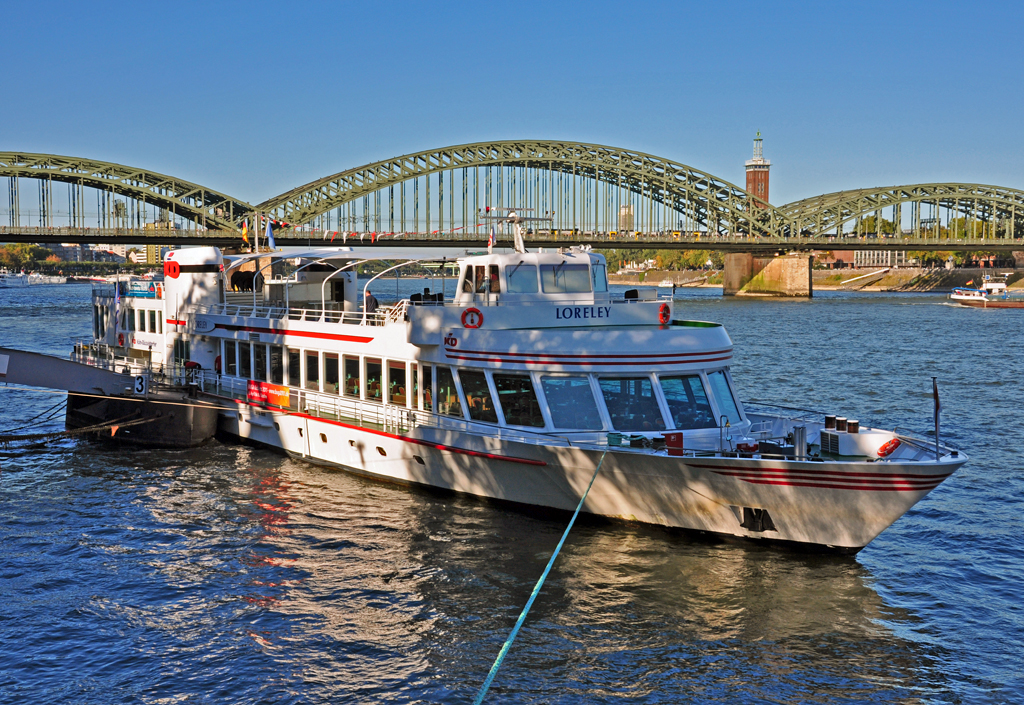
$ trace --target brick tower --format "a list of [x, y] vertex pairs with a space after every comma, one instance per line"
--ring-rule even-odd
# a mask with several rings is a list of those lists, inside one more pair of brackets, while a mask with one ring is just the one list
[[746, 190], [764, 201], [769, 203], [769, 179], [770, 161], [763, 159], [762, 140], [759, 130], [754, 141], [753, 158], [745, 163], [746, 169]]

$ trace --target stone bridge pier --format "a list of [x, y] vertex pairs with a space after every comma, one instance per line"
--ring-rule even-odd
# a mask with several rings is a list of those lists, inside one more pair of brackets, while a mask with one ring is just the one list
[[812, 256], [804, 254], [792, 254], [764, 257], [746, 253], [730, 253], [724, 257], [724, 267], [723, 294], [729, 296], [794, 297], [809, 297], [813, 296], [812, 279]]

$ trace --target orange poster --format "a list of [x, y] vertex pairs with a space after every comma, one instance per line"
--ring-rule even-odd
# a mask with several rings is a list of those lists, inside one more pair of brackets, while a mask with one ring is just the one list
[[289, 407], [289, 391], [287, 387], [281, 386], [259, 381], [249, 380], [248, 382], [247, 397], [250, 402], [261, 404], [268, 404], [276, 406], [285, 407]]

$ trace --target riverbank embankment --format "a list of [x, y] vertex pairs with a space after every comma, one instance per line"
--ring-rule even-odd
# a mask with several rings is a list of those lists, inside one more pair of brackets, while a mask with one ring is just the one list
[[[860, 268], [839, 270], [813, 270], [812, 276], [814, 290], [861, 291], [889, 292], [894, 291], [949, 292], [955, 287], [981, 284], [985, 275], [991, 275], [995, 272], [1006, 272], [1006, 269], [966, 268], [948, 270], [943, 268]], [[615, 285], [657, 286], [663, 280], [673, 281], [678, 287], [722, 287], [722, 271], [703, 273], [695, 271], [676, 272], [651, 270], [642, 274], [610, 275], [608, 280]], [[1016, 270], [1009, 280], [1011, 289], [1024, 289], [1024, 270]]]

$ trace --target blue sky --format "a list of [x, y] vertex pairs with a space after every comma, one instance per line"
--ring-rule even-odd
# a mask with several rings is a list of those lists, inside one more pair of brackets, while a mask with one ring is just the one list
[[765, 136], [765, 156], [773, 161], [771, 201], [776, 204], [836, 190], [934, 181], [978, 182], [1023, 188], [1021, 141], [1024, 3], [591, 2], [553, 3], [218, 3], [22, 2], [6, 4], [0, 120], [0, 149], [90, 157], [163, 171], [256, 202], [330, 173], [404, 153], [480, 140], [534, 138], [576, 140], [636, 149], [683, 162], [740, 185], [756, 130]]

